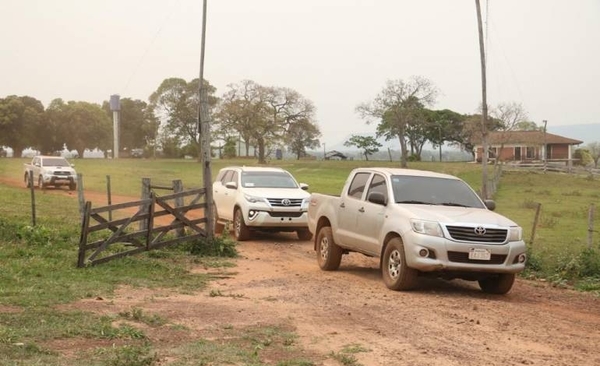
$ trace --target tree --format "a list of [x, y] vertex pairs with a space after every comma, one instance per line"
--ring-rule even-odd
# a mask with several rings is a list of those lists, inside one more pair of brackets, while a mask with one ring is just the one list
[[317, 125], [313, 122], [307, 119], [303, 119], [291, 124], [287, 132], [286, 140], [290, 151], [296, 155], [297, 159], [299, 159], [306, 154], [306, 149], [309, 148], [313, 149], [320, 146], [318, 138], [321, 134]]
[[363, 103], [357, 106], [356, 110], [363, 118], [367, 118], [367, 123], [371, 123], [373, 118], [380, 121], [377, 130], [378, 136], [385, 136], [388, 140], [395, 137], [399, 139], [401, 150], [401, 167], [407, 167], [407, 145], [408, 129], [410, 124], [415, 122], [417, 118], [417, 114], [420, 108], [434, 104], [438, 94], [438, 89], [431, 81], [423, 77], [415, 76], [407, 81], [399, 80], [388, 80], [385, 86], [380, 92], [371, 102]]
[[[198, 115], [199, 102], [198, 87], [199, 83], [198, 78], [188, 82], [180, 78], [168, 78], [163, 81], [158, 88], [150, 97], [150, 108], [156, 113], [156, 117], [162, 122], [161, 126], [165, 131], [164, 136], [176, 136], [178, 141], [184, 145], [193, 144], [198, 154], [198, 158], [200, 159], [201, 144], [199, 132]], [[204, 87], [207, 91], [211, 112], [218, 103], [218, 99], [214, 95], [216, 88], [211, 85], [208, 81], [204, 80]], [[169, 144], [175, 141], [170, 139]]]
[[439, 149], [439, 161], [442, 161], [442, 145], [446, 142], [457, 142], [460, 138], [461, 133], [465, 116], [461, 114], [448, 109], [442, 110], [426, 110], [426, 117], [427, 123], [425, 129], [425, 135], [427, 140], [431, 141], [433, 145]]
[[368, 162], [368, 156], [379, 151], [379, 147], [383, 147], [374, 137], [370, 136], [351, 135], [351, 137], [345, 143], [344, 141], [344, 146], [355, 146], [363, 151], [363, 155]]
[[[135, 100], [128, 98], [124, 98], [120, 100], [121, 108], [119, 122], [120, 122], [119, 135], [119, 147], [121, 151], [130, 151], [137, 148], [144, 148], [151, 143], [157, 138], [159, 123], [150, 105], [143, 101], [139, 100]], [[109, 101], [105, 101], [102, 108], [106, 111], [107, 115], [112, 119], [113, 113], [110, 109]]]
[[598, 168], [598, 162], [600, 159], [600, 142], [593, 142], [588, 144], [586, 148], [592, 158], [594, 162], [594, 168]]
[[267, 152], [274, 144], [283, 143], [297, 130], [295, 124], [313, 124], [317, 133], [321, 134], [313, 121], [314, 109], [312, 102], [306, 99], [298, 92], [290, 88], [270, 87], [264, 87], [250, 80], [245, 80], [238, 84], [231, 84], [228, 91], [223, 95], [222, 102], [217, 113], [220, 126], [219, 130], [221, 135], [226, 137], [236, 133], [246, 142], [246, 156], [250, 144], [254, 145], [258, 151], [258, 162], [263, 165], [266, 161]]
[[81, 101], [70, 101], [66, 103], [60, 99], [55, 99], [50, 104], [47, 111], [50, 120], [57, 126], [57, 130], [69, 150], [76, 149], [80, 157], [83, 157], [85, 149], [93, 149], [97, 148], [105, 151], [111, 148], [112, 144], [112, 122], [100, 105]]
[[28, 147], [34, 147], [44, 135], [35, 129], [44, 121], [44, 108], [41, 102], [34, 98], [27, 96], [17, 96], [13, 95], [0, 99], [0, 145], [10, 146], [13, 150], [13, 157], [17, 158], [21, 156], [24, 149]]

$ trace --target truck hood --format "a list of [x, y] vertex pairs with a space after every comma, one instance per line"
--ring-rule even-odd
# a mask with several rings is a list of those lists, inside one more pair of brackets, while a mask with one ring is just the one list
[[291, 188], [246, 188], [243, 193], [253, 196], [257, 197], [270, 198], [294, 198], [301, 199], [308, 198], [311, 194], [299, 188], [295, 189]]
[[500, 227], [518, 226], [515, 222], [499, 214], [489, 210], [481, 208], [475, 208], [455, 207], [431, 205], [403, 204], [399, 204], [395, 207], [403, 211], [405, 215], [412, 218], [439, 222], [445, 224], [468, 224], [490, 226], [496, 225]]

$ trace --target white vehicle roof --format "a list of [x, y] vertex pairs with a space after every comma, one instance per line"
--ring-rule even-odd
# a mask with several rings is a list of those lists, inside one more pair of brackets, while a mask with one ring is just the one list
[[460, 180], [458, 177], [447, 174], [430, 171], [421, 170], [413, 169], [395, 168], [381, 167], [371, 167], [367, 168], [358, 168], [353, 171], [364, 171], [377, 172], [389, 175], [402, 175], [417, 176], [438, 178], [442, 178]]

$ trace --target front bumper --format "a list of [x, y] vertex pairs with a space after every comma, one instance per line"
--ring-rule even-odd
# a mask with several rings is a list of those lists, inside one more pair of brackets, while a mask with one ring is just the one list
[[[489, 244], [458, 242], [439, 237], [420, 234], [411, 231], [406, 233], [405, 242], [406, 259], [408, 266], [424, 272], [443, 271], [454, 271], [500, 273], [517, 273], [523, 271], [525, 267], [525, 262], [519, 262], [519, 256], [526, 253], [526, 246], [523, 240], [501, 244]], [[470, 249], [485, 249], [491, 251], [491, 258], [487, 260], [481, 260], [469, 259], [469, 253]], [[430, 254], [425, 257], [419, 253], [425, 248]]]
[[249, 227], [269, 229], [275, 229], [279, 228], [294, 229], [306, 228], [308, 224], [308, 217], [306, 211], [268, 211], [253, 209], [248, 209], [244, 214], [245, 224]]
[[44, 174], [43, 179], [44, 184], [57, 186], [60, 185], [70, 185], [75, 183], [75, 178], [72, 176], [61, 176], [49, 175], [45, 175]]

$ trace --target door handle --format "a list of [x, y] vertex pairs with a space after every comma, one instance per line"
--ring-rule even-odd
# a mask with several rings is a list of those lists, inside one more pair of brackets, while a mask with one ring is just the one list
[[364, 213], [365, 212], [364, 207], [361, 207], [358, 211], [362, 213]]

